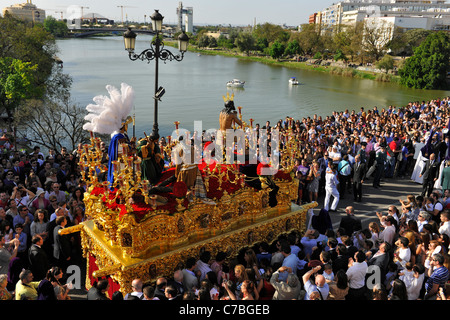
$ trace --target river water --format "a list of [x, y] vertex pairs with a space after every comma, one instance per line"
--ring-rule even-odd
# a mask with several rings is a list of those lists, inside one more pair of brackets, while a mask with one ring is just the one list
[[[218, 128], [218, 115], [224, 104], [222, 97], [228, 93], [235, 93], [234, 101], [236, 106], [242, 106], [243, 119], [248, 123], [250, 118], [263, 125], [268, 119], [273, 123], [288, 116], [298, 119], [315, 114], [324, 116], [330, 115], [332, 111], [342, 111], [346, 109], [359, 111], [360, 107], [371, 108], [377, 105], [378, 109], [391, 105], [402, 106], [411, 101], [435, 99], [450, 95], [450, 91], [429, 91], [409, 89], [394, 84], [336, 76], [319, 72], [292, 69], [220, 56], [200, 55], [188, 51], [181, 62], [173, 61], [159, 62], [159, 85], [165, 88], [166, 92], [159, 103], [158, 122], [161, 135], [169, 135], [174, 129], [173, 121], [180, 121], [180, 127], [192, 131], [195, 121], [202, 121], [203, 129]], [[109, 84], [120, 88], [120, 84], [124, 82], [132, 86], [136, 94], [134, 113], [136, 117], [136, 137], [142, 137], [144, 132], [150, 133], [153, 125], [154, 87], [155, 62], [130, 61], [121, 36], [58, 40], [59, 54], [64, 63], [64, 72], [72, 76], [73, 80], [72, 91], [73, 102], [83, 107], [91, 103], [94, 96], [107, 94], [105, 86]], [[140, 52], [149, 47], [151, 36], [139, 35], [136, 44], [136, 52]], [[245, 89], [231, 89], [226, 87], [226, 82], [235, 78], [245, 81]], [[288, 84], [288, 79], [293, 76], [297, 77], [301, 85], [293, 86]], [[176, 54], [177, 48], [167, 47], [171, 51]]]

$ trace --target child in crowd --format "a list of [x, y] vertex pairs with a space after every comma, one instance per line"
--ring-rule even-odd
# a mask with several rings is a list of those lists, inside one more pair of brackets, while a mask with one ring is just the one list
[[328, 263], [324, 265], [324, 270], [323, 275], [327, 283], [334, 281], [334, 277], [335, 277], [333, 272], [331, 264]]

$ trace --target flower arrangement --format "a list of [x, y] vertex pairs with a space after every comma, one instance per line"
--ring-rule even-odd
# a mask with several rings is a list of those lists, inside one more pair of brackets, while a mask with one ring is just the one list
[[188, 189], [186, 185], [183, 181], [177, 181], [179, 182], [175, 182], [173, 186], [173, 195], [177, 198], [183, 198], [186, 196]]

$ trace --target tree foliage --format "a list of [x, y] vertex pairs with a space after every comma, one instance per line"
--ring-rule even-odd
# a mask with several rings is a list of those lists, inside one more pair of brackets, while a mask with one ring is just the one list
[[85, 110], [70, 103], [70, 89], [72, 82], [71, 77], [63, 73], [55, 62], [55, 56], [58, 51], [53, 35], [46, 30], [42, 24], [34, 24], [5, 15], [0, 21], [0, 79], [0, 113], [6, 113], [11, 121], [7, 122], [10, 131], [17, 127], [17, 137], [25, 137], [30, 141], [46, 147], [59, 148], [64, 145], [74, 147], [76, 143], [85, 141], [86, 131], [81, 129], [84, 122]]
[[34, 90], [33, 83], [37, 68], [36, 64], [34, 66], [29, 62], [24, 62], [20, 60], [9, 57], [0, 58], [0, 103], [5, 106], [8, 112], [19, 105], [22, 100], [31, 97]]
[[[7, 14], [0, 19], [0, 53], [0, 59], [3, 59], [3, 65], [9, 64], [11, 68], [8, 73], [4, 67], [2, 71], [10, 75], [8, 76], [16, 79], [14, 86], [19, 92], [10, 92], [10, 95], [16, 97], [13, 104], [10, 99], [6, 100], [0, 96], [0, 111], [8, 113], [9, 116], [14, 113], [14, 109], [22, 102], [17, 98], [28, 99], [32, 98], [39, 99], [44, 96], [46, 91], [47, 81], [51, 75], [55, 64], [54, 56], [57, 50], [53, 36], [43, 29], [42, 25], [36, 24], [32, 26], [30, 22], [19, 20]], [[9, 90], [11, 90], [11, 82], [2, 80], [0, 91], [6, 92], [5, 85], [9, 85]], [[22, 85], [17, 84], [21, 73], [22, 81]], [[26, 97], [22, 92], [26, 86], [27, 90], [28, 88]]]
[[44, 21], [44, 27], [46, 31], [50, 33], [56, 37], [66, 37], [68, 34], [68, 29], [67, 24], [63, 21], [59, 21], [54, 18], [55, 17], [49, 16]]
[[404, 65], [399, 71], [401, 78], [400, 83], [410, 88], [423, 89], [446, 89], [448, 85], [446, 80], [447, 74], [450, 70], [450, 66], [449, 62], [450, 56], [450, 38], [445, 32], [438, 32], [436, 33], [431, 33], [414, 51], [414, 55], [407, 60]]
[[285, 48], [284, 44], [278, 41], [276, 41], [270, 46], [269, 51], [270, 56], [274, 59], [278, 59], [281, 58], [284, 53], [286, 48]]
[[394, 68], [394, 61], [393, 57], [389, 55], [385, 55], [384, 57], [379, 60], [376, 64], [377, 68], [384, 70], [387, 73]]
[[235, 45], [241, 52], [245, 52], [248, 56], [250, 52], [250, 51], [255, 49], [255, 40], [251, 33], [247, 32], [240, 32], [238, 36], [235, 41]]

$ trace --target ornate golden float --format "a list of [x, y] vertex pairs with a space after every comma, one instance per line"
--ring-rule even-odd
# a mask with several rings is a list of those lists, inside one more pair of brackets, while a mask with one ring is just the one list
[[[208, 193], [209, 202], [199, 198], [177, 198], [173, 195], [165, 195], [169, 201], [163, 205], [158, 205], [156, 196], [148, 194], [148, 181], [142, 181], [140, 177], [141, 158], [121, 156], [114, 165], [117, 188], [110, 190], [108, 182], [99, 181], [99, 173], [105, 172], [106, 167], [101, 164], [102, 154], [99, 138], [91, 136], [91, 144], [85, 145], [78, 150], [80, 157], [79, 164], [88, 188], [84, 197], [86, 208], [86, 220], [77, 226], [63, 229], [65, 234], [80, 231], [83, 254], [87, 259], [86, 287], [90, 288], [93, 280], [99, 277], [108, 276], [115, 282], [115, 288], [123, 292], [130, 292], [132, 279], [139, 277], [145, 282], [150, 282], [163, 275], [170, 277], [178, 264], [185, 262], [188, 257], [198, 257], [201, 249], [205, 249], [211, 252], [213, 256], [219, 251], [226, 251], [229, 257], [236, 256], [243, 247], [251, 246], [261, 241], [273, 242], [280, 234], [295, 230], [305, 230], [307, 211], [318, 204], [314, 203], [299, 206], [292, 203], [297, 197], [298, 180], [293, 178], [294, 155], [299, 146], [289, 130], [282, 138], [284, 140], [279, 172], [272, 177], [279, 189], [276, 196], [277, 204], [274, 208], [269, 205], [269, 188], [256, 189], [247, 185], [245, 181], [246, 176], [239, 172], [239, 165], [230, 165], [220, 164], [203, 166], [201, 171]], [[175, 143], [170, 143], [168, 148], [172, 148]]]

